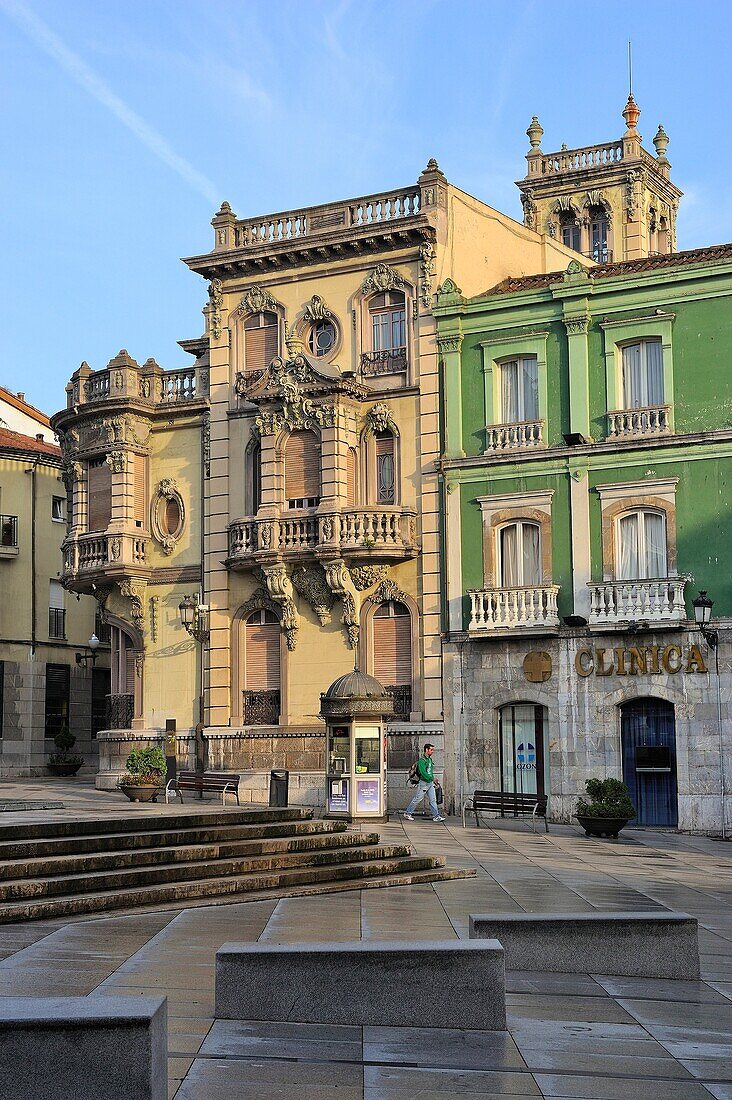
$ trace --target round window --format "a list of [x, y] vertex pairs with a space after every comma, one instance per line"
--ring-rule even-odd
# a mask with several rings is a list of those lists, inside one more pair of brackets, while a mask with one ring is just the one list
[[166, 535], [175, 536], [179, 533], [182, 519], [180, 505], [176, 497], [166, 499], [161, 524]]
[[337, 336], [335, 325], [330, 321], [325, 320], [314, 323], [310, 331], [309, 338], [309, 345], [311, 353], [319, 358], [330, 354], [335, 347]]

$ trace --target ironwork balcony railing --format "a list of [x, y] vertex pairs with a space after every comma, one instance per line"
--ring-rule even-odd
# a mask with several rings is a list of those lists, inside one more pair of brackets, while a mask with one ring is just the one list
[[470, 591], [471, 605], [470, 632], [479, 633], [494, 632], [514, 628], [555, 628], [559, 626], [557, 603], [558, 585], [539, 585], [510, 588], [490, 588]]
[[365, 554], [398, 560], [413, 556], [416, 551], [415, 511], [396, 507], [365, 507], [357, 509], [321, 515], [289, 516], [284, 512], [280, 518], [243, 520], [229, 526], [229, 563], [252, 568], [259, 556], [267, 557], [273, 554], [298, 555], [326, 547], [329, 551], [337, 550], [352, 556]]
[[606, 247], [599, 246], [586, 252], [583, 252], [582, 255], [598, 264], [608, 264], [613, 262], [613, 251]]
[[545, 446], [543, 436], [544, 420], [533, 420], [521, 422], [492, 425], [486, 426], [486, 445], [485, 454], [493, 454], [497, 452], [539, 448]]
[[0, 555], [4, 552], [8, 555], [16, 556], [18, 549], [18, 517], [14, 515], [0, 515]]
[[646, 622], [650, 625], [682, 623], [686, 618], [684, 590], [688, 580], [684, 576], [675, 578], [616, 581], [590, 584], [590, 606], [589, 625], [602, 626], [632, 622]]
[[363, 352], [360, 358], [361, 373], [364, 378], [406, 373], [407, 365], [406, 347], [381, 351]]
[[107, 703], [107, 728], [117, 730], [131, 729], [134, 716], [134, 694], [111, 694], [106, 697]]
[[245, 725], [278, 725], [280, 718], [281, 697], [279, 690], [258, 691], [247, 690], [243, 692], [243, 721]]
[[384, 685], [386, 693], [392, 697], [394, 705], [394, 720], [409, 720], [412, 709], [412, 689], [411, 685]]
[[49, 608], [49, 638], [54, 639], [65, 639], [66, 635], [66, 609], [62, 608]]
[[670, 433], [671, 429], [670, 415], [671, 411], [671, 405], [657, 405], [619, 410], [608, 413], [608, 438], [612, 439], [633, 437], [656, 436]]

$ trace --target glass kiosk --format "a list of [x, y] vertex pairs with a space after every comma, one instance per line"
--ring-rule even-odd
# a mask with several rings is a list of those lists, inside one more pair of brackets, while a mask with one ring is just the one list
[[386, 718], [393, 714], [393, 701], [378, 681], [356, 670], [336, 681], [321, 697], [321, 716], [326, 720], [326, 816], [350, 820], [359, 819], [386, 820], [387, 810]]

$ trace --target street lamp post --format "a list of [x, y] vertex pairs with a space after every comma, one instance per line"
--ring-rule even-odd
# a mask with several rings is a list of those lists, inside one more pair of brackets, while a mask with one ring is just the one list
[[90, 660], [93, 667], [97, 657], [97, 650], [100, 644], [99, 638], [93, 632], [87, 644], [89, 651], [88, 653], [83, 653], [77, 652], [75, 655], [76, 665], [87, 665]]
[[208, 607], [201, 603], [199, 596], [185, 595], [179, 605], [179, 613], [183, 627], [189, 634], [201, 647], [199, 667], [199, 720], [195, 728], [196, 744], [196, 771], [204, 771], [203, 740], [202, 736], [204, 725], [204, 673], [203, 646], [209, 636]]
[[710, 627], [714, 601], [709, 598], [706, 590], [700, 590], [699, 594], [692, 602], [696, 626], [710, 649], [714, 652], [715, 660], [718, 732], [719, 744], [720, 774], [721, 826], [721, 840], [728, 840], [726, 825], [724, 742], [723, 731], [720, 674], [719, 663], [719, 630]]

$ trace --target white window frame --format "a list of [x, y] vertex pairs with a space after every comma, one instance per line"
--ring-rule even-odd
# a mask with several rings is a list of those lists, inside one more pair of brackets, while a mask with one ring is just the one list
[[664, 403], [668, 408], [669, 431], [674, 432], [674, 373], [672, 339], [672, 330], [675, 313], [658, 313], [650, 316], [627, 318], [621, 321], [606, 321], [599, 324], [604, 333], [605, 351], [604, 349], [607, 402], [607, 412], [626, 411], [623, 402], [623, 365], [622, 350], [623, 346], [654, 337], [661, 339], [662, 349]]
[[[502, 588], [533, 588], [542, 586], [542, 537], [541, 524], [535, 520], [523, 519], [515, 519], [503, 523], [497, 527], [495, 535], [496, 539], [495, 552], [497, 587]], [[524, 575], [523, 534], [525, 527], [531, 527], [536, 529], [538, 533], [538, 568], [536, 580], [528, 582]], [[517, 528], [516, 545], [517, 553], [516, 572], [520, 579], [517, 584], [508, 585], [503, 582], [504, 567], [503, 544], [503, 534], [510, 528]]]
[[[663, 343], [660, 337], [648, 336], [619, 345], [621, 372], [622, 409], [626, 410], [655, 407], [665, 405], [665, 380], [663, 376]], [[625, 360], [626, 354], [630, 349], [640, 347], [641, 379], [641, 395], [647, 399], [631, 406], [627, 391], [625, 373]], [[648, 349], [651, 345], [659, 347], [661, 356], [662, 401], [648, 401], [649, 391], [649, 366]]]
[[[52, 500], [51, 517], [53, 522], [66, 524], [66, 515], [67, 499], [64, 497], [53, 495]], [[60, 514], [55, 516], [56, 505], [58, 501], [59, 506], [58, 510]]]
[[[667, 521], [666, 513], [662, 509], [648, 507], [630, 510], [621, 514], [616, 517], [614, 527], [616, 571], [618, 581], [640, 581], [666, 579], [668, 575], [668, 561], [669, 555]], [[623, 577], [621, 569], [622, 555], [621, 548], [622, 544], [621, 525], [633, 517], [637, 519], [639, 576], [633, 577]], [[649, 547], [646, 535], [646, 518], [649, 514], [661, 518], [663, 527], [664, 567], [661, 577], [648, 571], [648, 553]]]

